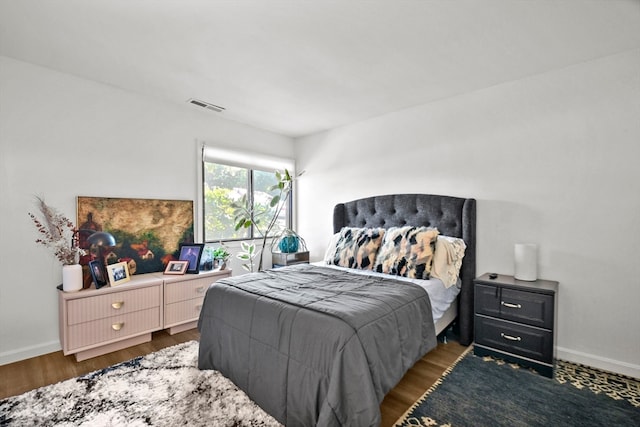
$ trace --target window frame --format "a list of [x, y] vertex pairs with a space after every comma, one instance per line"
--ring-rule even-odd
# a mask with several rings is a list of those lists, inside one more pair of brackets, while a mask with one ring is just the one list
[[[262, 156], [256, 153], [248, 153], [231, 150], [218, 149], [214, 147], [203, 145], [202, 147], [201, 164], [199, 182], [201, 189], [199, 197], [199, 202], [203, 207], [199, 209], [201, 224], [202, 224], [201, 231], [202, 240], [204, 244], [235, 242], [254, 240], [263, 237], [256, 231], [254, 226], [249, 227], [249, 236], [240, 238], [226, 238], [211, 240], [206, 240], [206, 213], [205, 190], [206, 164], [209, 163], [246, 169], [248, 182], [247, 185], [247, 199], [253, 208], [254, 201], [254, 171], [275, 173], [276, 170], [282, 170], [287, 169], [292, 176], [295, 173], [292, 160], [284, 158], [277, 158], [270, 156]], [[287, 201], [286, 228], [293, 228], [294, 208], [294, 188], [292, 187]], [[235, 155], [244, 156], [249, 156], [257, 161], [253, 164], [245, 162], [240, 162], [235, 159]], [[216, 155], [214, 160], [207, 160], [206, 150], [216, 150]], [[281, 166], [273, 169], [269, 171], [269, 166]], [[224, 159], [225, 154], [228, 154], [228, 160]], [[276, 236], [266, 236], [272, 238]]]

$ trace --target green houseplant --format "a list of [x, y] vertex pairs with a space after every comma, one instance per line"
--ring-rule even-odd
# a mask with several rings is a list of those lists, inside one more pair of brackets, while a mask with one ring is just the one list
[[260, 249], [257, 249], [255, 244], [242, 242], [242, 252], [238, 253], [238, 258], [248, 263], [242, 266], [246, 269], [253, 272], [255, 257], [259, 257], [257, 267], [258, 271], [262, 270], [263, 266], [263, 257], [264, 251], [267, 241], [270, 237], [275, 237], [272, 232], [277, 223], [278, 218], [287, 201], [290, 196], [292, 190], [293, 178], [286, 168], [283, 172], [275, 171], [275, 176], [277, 183], [269, 188], [269, 191], [276, 190], [276, 194], [270, 200], [268, 207], [264, 208], [256, 207], [252, 208], [245, 195], [237, 202], [232, 203], [232, 208], [234, 209], [235, 229], [254, 227], [261, 237], [261, 242]]
[[212, 256], [214, 263], [214, 267], [220, 268], [222, 270], [226, 267], [226, 263], [231, 254], [230, 253], [225, 246], [221, 244], [222, 245], [216, 248], [212, 251]]

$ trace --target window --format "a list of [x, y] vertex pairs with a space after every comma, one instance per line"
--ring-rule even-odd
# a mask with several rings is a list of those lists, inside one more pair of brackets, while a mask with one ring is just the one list
[[[278, 183], [274, 173], [276, 170], [293, 169], [286, 161], [264, 164], [259, 156], [246, 154], [254, 164], [237, 160], [238, 153], [204, 146], [203, 151], [203, 219], [204, 241], [208, 243], [212, 242], [233, 240], [250, 239], [261, 237], [267, 223], [272, 217], [278, 206], [270, 207], [271, 198], [278, 193], [278, 190], [268, 190], [272, 186]], [[259, 223], [257, 227], [235, 229], [233, 202], [238, 202], [245, 194], [252, 211], [257, 215], [253, 218]], [[272, 233], [276, 233], [282, 229], [291, 227], [291, 197], [283, 206]]]

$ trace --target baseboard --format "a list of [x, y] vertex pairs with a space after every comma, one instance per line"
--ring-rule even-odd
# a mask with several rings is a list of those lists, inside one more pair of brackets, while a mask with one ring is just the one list
[[57, 340], [41, 344], [24, 347], [18, 349], [0, 353], [0, 365], [4, 365], [15, 362], [39, 356], [53, 352], [60, 351], [61, 347], [60, 342]]
[[560, 347], [556, 347], [556, 357], [559, 359], [595, 368], [602, 370], [616, 373], [635, 378], [640, 379], [640, 365], [623, 362], [594, 355], [580, 352]]

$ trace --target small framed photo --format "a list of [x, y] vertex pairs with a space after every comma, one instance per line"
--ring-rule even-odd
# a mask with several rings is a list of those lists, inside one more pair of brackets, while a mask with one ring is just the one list
[[188, 261], [188, 267], [186, 271], [187, 274], [196, 274], [199, 272], [200, 260], [203, 250], [205, 244], [189, 243], [185, 244], [180, 244], [180, 250], [179, 261]]
[[130, 275], [128, 267], [127, 262], [118, 262], [120, 263], [111, 264], [106, 267], [109, 280], [111, 286], [117, 286], [127, 282], [130, 280]]
[[169, 261], [164, 271], [164, 274], [168, 274], [181, 275], [185, 274], [189, 266], [189, 261]]
[[96, 289], [98, 289], [104, 286], [108, 283], [105, 272], [103, 263], [98, 260], [93, 260], [89, 262], [88, 266], [91, 273], [92, 278], [95, 285]]

